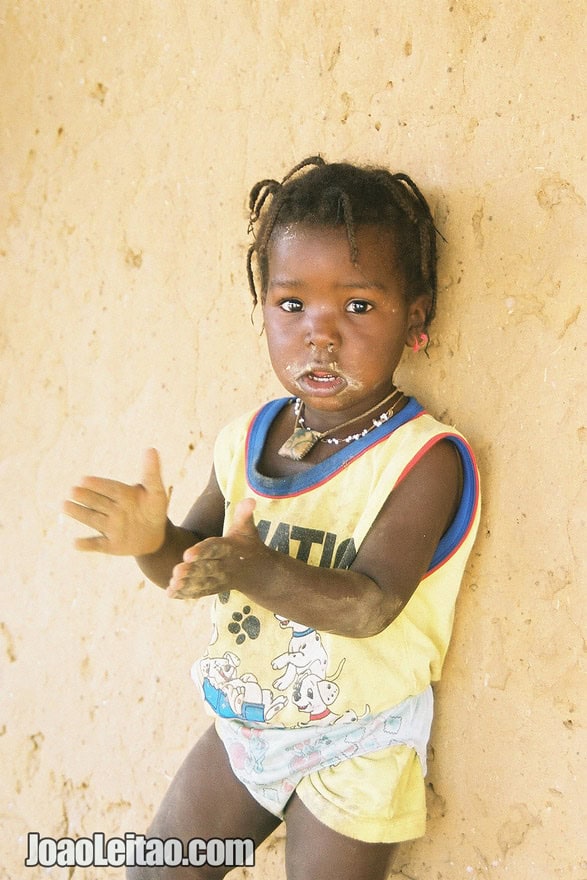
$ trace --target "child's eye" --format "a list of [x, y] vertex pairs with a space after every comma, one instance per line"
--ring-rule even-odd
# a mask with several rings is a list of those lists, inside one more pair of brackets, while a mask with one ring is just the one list
[[287, 312], [297, 312], [303, 310], [303, 305], [301, 301], [297, 299], [285, 299], [280, 304], [280, 308]]
[[354, 300], [349, 302], [346, 308], [348, 312], [350, 312], [353, 314], [364, 314], [370, 311], [373, 307], [371, 304], [363, 300]]

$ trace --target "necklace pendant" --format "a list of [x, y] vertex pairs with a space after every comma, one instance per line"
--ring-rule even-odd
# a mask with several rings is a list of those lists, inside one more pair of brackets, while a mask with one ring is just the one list
[[323, 434], [301, 426], [295, 429], [293, 433], [285, 442], [278, 451], [279, 456], [295, 461], [301, 461], [319, 441]]

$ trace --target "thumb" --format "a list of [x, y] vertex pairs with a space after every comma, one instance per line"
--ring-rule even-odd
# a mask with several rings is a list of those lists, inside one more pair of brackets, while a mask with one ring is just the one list
[[225, 536], [238, 535], [246, 537], [258, 537], [257, 530], [253, 518], [253, 514], [256, 504], [255, 500], [247, 497], [236, 504], [233, 520]]
[[150, 448], [144, 451], [143, 457], [141, 483], [148, 492], [165, 492], [165, 488], [162, 480], [161, 467], [158, 451], [154, 448]]

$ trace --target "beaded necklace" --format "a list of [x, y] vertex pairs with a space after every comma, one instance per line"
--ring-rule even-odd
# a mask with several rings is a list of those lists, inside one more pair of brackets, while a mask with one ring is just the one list
[[[300, 398], [296, 399], [294, 406], [296, 419], [293, 432], [277, 452], [281, 456], [296, 461], [302, 460], [318, 442], [323, 442], [336, 445], [344, 443], [348, 444], [365, 436], [371, 431], [392, 417], [397, 407], [404, 398], [404, 394], [397, 388], [392, 393], [366, 412], [324, 432], [319, 432], [312, 429], [305, 423], [303, 415], [304, 405]], [[331, 436], [349, 425], [370, 415], [382, 406], [388, 404], [393, 400], [392, 405], [381, 412], [379, 416], [373, 419], [371, 425], [360, 432], [350, 434], [342, 439]]]

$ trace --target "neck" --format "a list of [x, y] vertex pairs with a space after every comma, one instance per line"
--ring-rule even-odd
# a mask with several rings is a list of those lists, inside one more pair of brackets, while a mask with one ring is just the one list
[[296, 412], [299, 416], [299, 421], [313, 430], [330, 434], [336, 434], [338, 430], [355, 429], [362, 427], [361, 423], [365, 420], [369, 421], [378, 416], [397, 400], [402, 393], [392, 385], [389, 392], [378, 397], [372, 403], [367, 399], [361, 408], [354, 407], [355, 413], [347, 411], [325, 412], [321, 410], [307, 409], [305, 405], [299, 398], [296, 404]]

